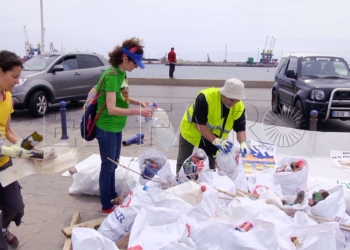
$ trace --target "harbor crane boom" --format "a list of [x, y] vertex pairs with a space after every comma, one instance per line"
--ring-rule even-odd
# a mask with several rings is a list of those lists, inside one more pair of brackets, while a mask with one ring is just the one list
[[263, 52], [264, 55], [265, 53], [268, 40], [268, 35], [266, 38], [265, 46]]

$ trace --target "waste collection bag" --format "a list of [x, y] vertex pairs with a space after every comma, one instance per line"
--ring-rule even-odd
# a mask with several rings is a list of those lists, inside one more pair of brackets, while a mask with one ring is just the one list
[[[268, 225], [265, 223], [261, 223], [254, 228], [254, 227], [247, 232], [241, 232], [234, 229], [240, 225], [242, 221], [238, 221], [238, 223], [232, 223], [227, 220], [221, 219], [217, 220], [207, 221], [194, 225], [191, 229], [191, 236], [199, 249], [278, 249], [277, 238], [274, 233], [274, 229], [273, 225]], [[264, 224], [264, 229], [260, 226]]]
[[141, 175], [139, 179], [140, 184], [143, 185], [149, 181], [156, 175], [161, 178], [161, 182], [165, 183], [161, 186], [165, 189], [176, 184], [176, 180], [174, 175], [171, 170], [171, 166], [166, 155], [161, 151], [156, 149], [150, 148], [152, 149], [147, 149], [142, 152], [139, 157], [139, 164]]
[[170, 242], [176, 243], [178, 239], [189, 236], [189, 227], [186, 223], [185, 214], [178, 212], [173, 209], [150, 206], [143, 206], [137, 215], [130, 235], [128, 249], [169, 249]]
[[[212, 187], [218, 189], [225, 191], [231, 194], [236, 195], [236, 190], [235, 185], [231, 179], [227, 176], [225, 175], [221, 176], [216, 172], [207, 171], [209, 172], [202, 172], [199, 177], [198, 180], [200, 182], [205, 182]], [[219, 194], [220, 203], [220, 207], [221, 209], [225, 209], [226, 208], [233, 198], [232, 196], [222, 193]]]
[[275, 168], [276, 171], [286, 166], [288, 167], [291, 163], [296, 162], [302, 162], [302, 167], [300, 171], [292, 172], [275, 172], [274, 177], [275, 185], [280, 185], [282, 189], [283, 194], [286, 195], [294, 195], [303, 190], [303, 191], [307, 192], [307, 180], [309, 171], [309, 167], [307, 162], [304, 160], [299, 158], [295, 158], [285, 157], [280, 162], [276, 163]]
[[209, 165], [209, 161], [208, 157], [203, 149], [198, 148], [194, 148], [192, 155], [186, 159], [181, 168], [178, 174], [178, 183], [182, 183], [187, 181], [190, 180], [197, 180], [201, 172], [204, 172], [209, 170], [210, 169]]
[[118, 249], [115, 244], [115, 243], [103, 236], [94, 229], [88, 228], [75, 227], [72, 231], [72, 237], [71, 235], [72, 243], [73, 250], [118, 250]]
[[[341, 223], [342, 224], [350, 225], [350, 216], [346, 212], [346, 207], [344, 199], [344, 193], [343, 188], [340, 184], [334, 188], [329, 190], [328, 189], [329, 196], [325, 199], [320, 201], [315, 205], [311, 207], [311, 214], [324, 218]], [[350, 231], [344, 231], [344, 234], [350, 239]], [[313, 193], [309, 193], [310, 199]]]
[[135, 218], [141, 208], [142, 207], [151, 204], [152, 202], [147, 193], [143, 190], [143, 186], [136, 186], [125, 199], [123, 203], [116, 208], [113, 212], [109, 214], [106, 218], [101, 224], [98, 230], [103, 236], [113, 241], [113, 242], [117, 242], [124, 236], [132, 229]]

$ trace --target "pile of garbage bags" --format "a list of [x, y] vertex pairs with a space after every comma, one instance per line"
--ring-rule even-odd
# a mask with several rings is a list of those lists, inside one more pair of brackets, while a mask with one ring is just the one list
[[[245, 175], [239, 148], [235, 148], [230, 154], [218, 154], [216, 161], [217, 171], [210, 170], [208, 160], [203, 150], [197, 148], [184, 163], [177, 177], [172, 173], [169, 161], [161, 151], [154, 149], [144, 150], [138, 159], [137, 166], [139, 175], [130, 174], [132, 181], [128, 180], [124, 171], [124, 182], [118, 179], [119, 186], [128, 183], [128, 194], [121, 205], [103, 221], [98, 230], [101, 236], [115, 243], [130, 233], [128, 249], [349, 249], [348, 241], [350, 234], [350, 195], [346, 186], [320, 179], [316, 180], [308, 177], [309, 167], [307, 160], [294, 157], [285, 158], [276, 164], [274, 169], [269, 169], [263, 172], [256, 172], [250, 176]], [[70, 193], [85, 192], [80, 180], [80, 189], [73, 183]], [[83, 170], [73, 176], [75, 182], [82, 179]], [[81, 238], [74, 236], [74, 229], [72, 239], [77, 245]]]

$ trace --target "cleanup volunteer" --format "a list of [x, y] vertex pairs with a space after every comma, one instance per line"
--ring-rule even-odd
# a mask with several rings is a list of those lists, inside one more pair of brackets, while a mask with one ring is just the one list
[[[13, 106], [12, 96], [10, 92], [18, 82], [23, 68], [22, 62], [16, 54], [10, 51], [2, 50], [0, 53], [0, 176], [3, 171], [12, 166], [12, 158], [29, 158], [35, 154], [35, 150], [27, 150], [21, 147], [22, 139], [11, 129], [11, 113], [14, 111]], [[21, 220], [24, 214], [24, 204], [21, 193], [21, 188], [18, 181], [15, 181], [4, 187], [0, 184], [0, 204], [2, 224], [2, 233], [0, 233], [0, 249], [8, 249], [8, 246], [13, 247], [18, 247], [19, 241], [17, 237], [9, 231], [9, 225], [13, 220], [18, 227], [21, 223]], [[10, 141], [13, 145], [7, 145], [6, 140]]]
[[[143, 69], [145, 65], [142, 63], [143, 51], [143, 46], [140, 39], [134, 37], [123, 41], [122, 46], [116, 46], [109, 54], [109, 61], [111, 65], [100, 78], [97, 89], [101, 88], [101, 94], [97, 100], [97, 112], [103, 109], [96, 123], [96, 138], [98, 141], [101, 160], [101, 166], [99, 179], [100, 197], [102, 208], [102, 215], [105, 216], [113, 212], [117, 205], [119, 204], [118, 195], [115, 190], [115, 170], [118, 166], [107, 159], [110, 158], [118, 163], [121, 151], [122, 139], [122, 131], [126, 125], [128, 116], [139, 115], [143, 117], [152, 117], [153, 111], [146, 109], [149, 102], [143, 102], [129, 97], [129, 91], [126, 72], [130, 72], [139, 67]], [[139, 107], [130, 108], [129, 104], [137, 105]], [[107, 74], [110, 72], [114, 72], [114, 74]]]
[[185, 112], [180, 125], [180, 129], [179, 148], [177, 162], [177, 173], [179, 172], [184, 161], [192, 155], [194, 147], [199, 147], [205, 151], [209, 159], [209, 165], [211, 169], [215, 169], [215, 156], [219, 150], [226, 153], [230, 152], [233, 146], [232, 142], [228, 140], [229, 133], [232, 129], [236, 132], [237, 140], [240, 144], [241, 153], [243, 157], [250, 155], [250, 150], [246, 142], [246, 132], [245, 107], [242, 100], [245, 99], [244, 92], [244, 86], [243, 82], [237, 79], [232, 78], [227, 80], [222, 88], [208, 88], [200, 91], [195, 101]]

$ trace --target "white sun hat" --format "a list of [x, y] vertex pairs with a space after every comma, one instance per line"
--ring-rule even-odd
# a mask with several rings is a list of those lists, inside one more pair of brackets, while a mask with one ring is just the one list
[[241, 81], [237, 79], [233, 78], [226, 80], [224, 86], [221, 88], [219, 88], [219, 92], [226, 97], [232, 99], [242, 100], [245, 99], [244, 92], [244, 83]]

